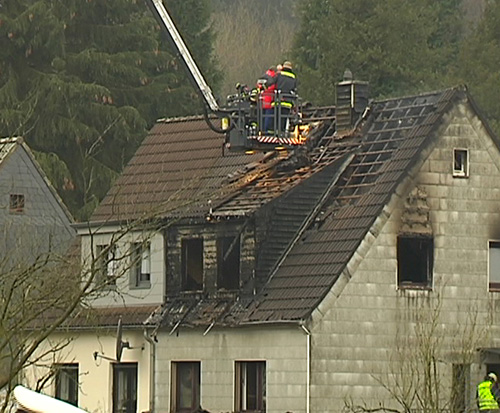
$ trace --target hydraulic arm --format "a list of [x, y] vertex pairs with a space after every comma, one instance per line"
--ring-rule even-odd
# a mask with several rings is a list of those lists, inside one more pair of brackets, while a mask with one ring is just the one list
[[[237, 88], [238, 94], [229, 96], [225, 108], [219, 107], [214, 95], [200, 71], [165, 7], [162, 0], [145, 0], [147, 4], [162, 27], [170, 42], [177, 52], [193, 85], [205, 102], [205, 118], [210, 128], [216, 132], [225, 134], [225, 147], [232, 151], [267, 151], [294, 147], [303, 145], [307, 141], [300, 122], [300, 111], [296, 110], [291, 115], [289, 111], [285, 112], [281, 110], [281, 100], [286, 98], [298, 101], [296, 95], [286, 97], [278, 91], [274, 100], [275, 107], [271, 115], [264, 112], [259, 94], [252, 94], [245, 86]], [[213, 125], [207, 113], [207, 109], [221, 119], [223, 127]], [[273, 124], [272, 131], [263, 130], [264, 119], [267, 115], [272, 118]], [[286, 128], [278, 126], [286, 123]], [[295, 110], [299, 106], [295, 105]]]
[[186, 67], [186, 71], [194, 85], [201, 95], [209, 109], [216, 114], [220, 112], [219, 104], [218, 105], [211, 89], [206, 82], [198, 67], [194, 61], [188, 49], [163, 4], [162, 0], [145, 0], [159, 22], [163, 25], [164, 32], [168, 35], [170, 41], [177, 51]]

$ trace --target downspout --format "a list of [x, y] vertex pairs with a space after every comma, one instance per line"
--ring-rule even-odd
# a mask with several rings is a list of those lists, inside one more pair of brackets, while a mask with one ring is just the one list
[[150, 344], [150, 366], [149, 371], [150, 375], [149, 380], [149, 413], [154, 413], [155, 405], [155, 362], [156, 344], [154, 340], [148, 335], [147, 328], [143, 332], [145, 340]]
[[310, 367], [311, 359], [310, 355], [311, 347], [311, 334], [309, 330], [302, 324], [301, 323], [301, 328], [303, 329], [306, 334], [307, 338], [306, 345], [306, 353], [307, 351], [306, 357], [307, 361], [306, 382], [306, 413], [310, 413], [310, 377], [311, 371]]

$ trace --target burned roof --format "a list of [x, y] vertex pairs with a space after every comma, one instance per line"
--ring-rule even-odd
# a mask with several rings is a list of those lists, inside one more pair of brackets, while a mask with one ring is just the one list
[[[245, 189], [251, 187], [254, 182], [262, 182], [262, 177], [275, 173], [274, 165], [282, 163], [291, 156], [283, 156], [278, 152], [258, 153], [250, 155], [239, 153], [232, 153], [224, 149], [224, 136], [209, 129], [202, 116], [159, 120], [139, 148], [116, 182], [91, 217], [91, 222], [101, 222], [127, 220], [149, 217], [197, 217], [206, 215], [211, 210], [217, 209], [219, 215], [244, 215], [261, 206], [261, 200], [234, 211], [234, 205], [244, 203]], [[307, 109], [307, 117], [316, 124], [327, 121], [331, 124], [333, 117], [333, 107]], [[252, 193], [249, 197], [254, 198]]]
[[117, 181], [93, 214], [91, 221], [129, 220], [149, 216], [168, 216], [181, 209], [195, 216], [207, 211], [209, 198], [217, 198], [225, 178], [241, 168], [247, 167], [254, 162], [258, 163], [263, 157], [262, 153], [250, 156], [239, 154], [223, 153], [223, 136], [210, 130], [202, 116], [158, 121], [135, 154]]
[[270, 153], [250, 156], [222, 154], [220, 137], [210, 132], [201, 119], [178, 120], [158, 123], [93, 218], [99, 220], [109, 219], [116, 212], [121, 218], [144, 212], [154, 202], [166, 202], [171, 208], [164, 215], [190, 202], [190, 214], [208, 214], [206, 201], [210, 200], [210, 212], [214, 218], [252, 215], [265, 204], [294, 192], [296, 202], [315, 201], [305, 209], [291, 242], [280, 253], [276, 265], [268, 268], [267, 283], [252, 297], [196, 297], [171, 299], [149, 321], [153, 324], [175, 327], [181, 325], [202, 326], [278, 322], [300, 322], [306, 319], [331, 289], [374, 222], [394, 193], [397, 186], [415, 165], [423, 148], [430, 144], [446, 120], [446, 115], [455, 104], [472, 100], [464, 86], [440, 91], [372, 102], [358, 126], [348, 133], [339, 134], [335, 129], [334, 108], [314, 108], [307, 114], [313, 129], [311, 140], [313, 144], [307, 151], [298, 151], [288, 154]]

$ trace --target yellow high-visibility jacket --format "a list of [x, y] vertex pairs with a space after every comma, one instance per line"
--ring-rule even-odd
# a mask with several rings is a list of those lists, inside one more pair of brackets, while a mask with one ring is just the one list
[[491, 391], [493, 384], [490, 380], [485, 380], [479, 384], [477, 389], [478, 397], [478, 404], [479, 410], [490, 410], [499, 409], [499, 405], [495, 397]]

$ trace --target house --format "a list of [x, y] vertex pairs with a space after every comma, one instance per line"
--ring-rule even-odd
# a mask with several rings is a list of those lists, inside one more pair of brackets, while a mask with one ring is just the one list
[[65, 206], [36, 160], [32, 152], [21, 137], [0, 139], [0, 191], [3, 206], [0, 210], [0, 224], [2, 228], [2, 236], [0, 240], [0, 259], [4, 272], [7, 268], [17, 265], [26, 265], [40, 256], [49, 253], [59, 253], [65, 250], [68, 244], [75, 237], [75, 231], [71, 226], [73, 219]]
[[[0, 349], [0, 379], [2, 390], [6, 380], [18, 371], [17, 361], [21, 359], [26, 346], [26, 337], [23, 329], [49, 301], [43, 299], [43, 295], [49, 288], [49, 284], [60, 282], [54, 270], [55, 264], [75, 237], [76, 233], [72, 226], [73, 219], [47, 178], [28, 146], [21, 137], [0, 139], [0, 272], [1, 276], [0, 291], [0, 306], [2, 315]], [[4, 400], [3, 390], [0, 399]]]
[[[223, 152], [222, 139], [207, 129], [200, 117], [158, 121], [86, 226], [79, 226], [83, 261], [105, 250], [104, 275], [112, 275], [121, 264], [109, 265], [126, 256], [123, 276], [112, 280], [109, 292], [92, 303], [107, 329], [95, 339], [95, 324], [74, 323], [74, 350], [65, 355], [77, 369], [82, 406], [107, 412], [120, 406], [121, 411], [188, 412], [201, 406], [209, 411], [312, 412], [362, 411], [372, 409], [464, 411], [474, 407], [474, 388], [488, 370], [500, 372], [499, 310], [500, 269], [500, 141], [489, 128], [466, 88], [462, 86], [418, 95], [368, 102], [366, 83], [354, 81], [340, 82], [336, 107], [308, 108], [304, 118], [311, 126], [309, 147], [293, 153], [276, 152], [246, 156]], [[123, 327], [115, 334], [120, 315]], [[117, 248], [109, 248], [115, 236]], [[122, 354], [115, 358], [116, 346]]]

